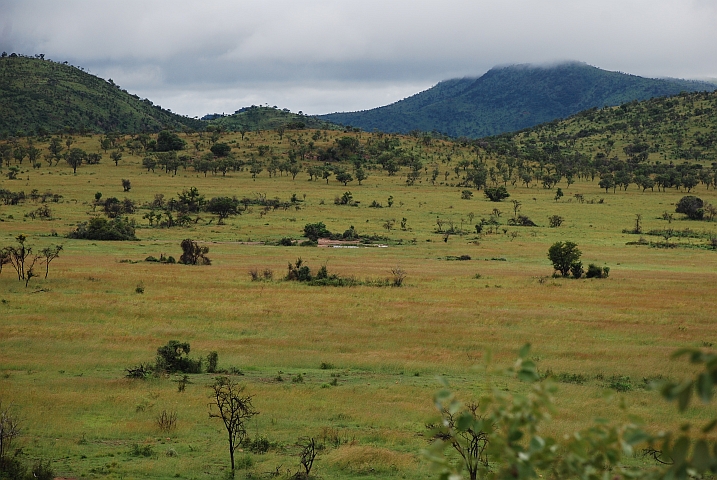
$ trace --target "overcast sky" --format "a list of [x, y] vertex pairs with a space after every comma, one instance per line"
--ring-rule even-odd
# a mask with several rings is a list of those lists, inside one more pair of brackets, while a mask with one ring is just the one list
[[717, 78], [717, 0], [474, 0], [470, 1], [374, 0], [332, 1], [310, 0], [120, 1], [0, 0], [0, 50], [31, 55], [39, 52], [56, 61], [67, 61], [105, 79], [111, 78], [122, 87], [178, 113], [193, 116], [213, 112], [231, 112], [243, 106], [263, 103], [312, 114], [366, 109], [390, 103], [426, 89], [443, 79], [481, 75], [495, 65], [519, 63], [547, 63], [568, 60], [582, 61], [601, 68], [652, 77]]

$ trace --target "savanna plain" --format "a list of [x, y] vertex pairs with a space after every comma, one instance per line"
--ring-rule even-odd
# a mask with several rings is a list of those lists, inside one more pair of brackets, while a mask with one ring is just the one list
[[[714, 221], [695, 221], [673, 212], [684, 191], [605, 190], [586, 178], [550, 187], [506, 183], [510, 197], [493, 203], [479, 190], [461, 187], [460, 159], [474, 160], [476, 152], [454, 142], [395, 136], [403, 149], [421, 157], [425, 166], [407, 182], [412, 170], [401, 166], [394, 175], [368, 167], [364, 181], [310, 180], [305, 168], [324, 165], [307, 155], [298, 174], [265, 170], [271, 156], [283, 158], [300, 137], [326, 147], [347, 136], [363, 144], [384, 138], [379, 134], [322, 130], [216, 134], [180, 134], [198, 158], [214, 143], [228, 143], [237, 157], [266, 162], [259, 172], [248, 167], [206, 173], [189, 167], [147, 169], [142, 153], [125, 151], [116, 166], [101, 147], [102, 136], [73, 135], [73, 147], [105, 155], [99, 163], [72, 168], [63, 161], [32, 167], [27, 159], [12, 176], [3, 173], [0, 189], [27, 192], [26, 201], [0, 206], [0, 246], [13, 245], [22, 233], [35, 251], [62, 244], [61, 255], [26, 286], [6, 264], [0, 276], [0, 399], [20, 418], [23, 431], [18, 443], [28, 457], [50, 459], [57, 475], [74, 478], [219, 478], [228, 472], [226, 432], [220, 421], [209, 417], [210, 388], [217, 373], [126, 378], [127, 368], [153, 362], [158, 348], [173, 340], [190, 343], [193, 359], [218, 353], [218, 370], [244, 385], [258, 413], [247, 422], [248, 437], [268, 444], [262, 453], [249, 444], [237, 452], [237, 477], [284, 476], [298, 471], [299, 438], [314, 438], [321, 446], [311, 473], [323, 478], [432, 478], [421, 452], [430, 442], [427, 425], [439, 417], [432, 400], [442, 376], [463, 399], [476, 398], [492, 385], [513, 393], [529, 388], [500, 370], [512, 363], [519, 348], [527, 342], [541, 375], [552, 376], [559, 384], [555, 413], [545, 432], [558, 436], [577, 430], [596, 417], [618, 420], [631, 413], [641, 417], [650, 431], [676, 427], [685, 418], [707, 420], [710, 410], [697, 406], [680, 415], [647, 386], [655, 378], [679, 379], [689, 374], [685, 363], [669, 359], [681, 347], [711, 348], [716, 341], [715, 308], [717, 253], [708, 242], [717, 232]], [[167, 201], [194, 187], [201, 196], [246, 198], [240, 213], [220, 221], [212, 212], [197, 213], [185, 226], [158, 227], [146, 217], [159, 194]], [[133, 201], [137, 209], [125, 216], [135, 224], [137, 241], [103, 241], [66, 238], [67, 234], [91, 217], [105, 217], [94, 194]], [[555, 278], [547, 249], [561, 240], [577, 243], [583, 263], [610, 267], [608, 278]], [[302, 246], [305, 225], [320, 222], [338, 234], [352, 229], [366, 241]], [[316, 285], [283, 279], [298, 258], [315, 273], [321, 268], [351, 281], [344, 286]], [[184, 238], [208, 248], [209, 266], [145, 261], [148, 257], [179, 257]], [[632, 234], [638, 214], [642, 231], [697, 232], [668, 238]], [[698, 184], [690, 194], [717, 205], [716, 190]], [[510, 226], [507, 221], [518, 214], [529, 217], [537, 226]], [[171, 429], [162, 429], [157, 420], [163, 411], [177, 416]], [[648, 465], [653, 459], [636, 455], [630, 462]], [[549, 227], [549, 216], [562, 216], [562, 225]], [[48, 153], [49, 141], [37, 141], [35, 146]], [[266, 207], [260, 200], [276, 198], [279, 205]], [[392, 286], [397, 272], [404, 277], [401, 286]], [[45, 204], [49, 215], [35, 213]]]

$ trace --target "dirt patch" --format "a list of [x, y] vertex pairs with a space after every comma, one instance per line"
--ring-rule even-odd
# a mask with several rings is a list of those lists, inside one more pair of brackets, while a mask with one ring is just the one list
[[318, 247], [323, 247], [346, 246], [353, 246], [358, 248], [359, 244], [358, 240], [351, 241], [345, 240], [318, 239]]

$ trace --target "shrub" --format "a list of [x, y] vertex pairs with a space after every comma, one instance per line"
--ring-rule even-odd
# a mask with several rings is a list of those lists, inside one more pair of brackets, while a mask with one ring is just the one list
[[207, 370], [206, 368], [207, 373], [215, 373], [217, 372], [218, 362], [218, 353], [215, 351], [213, 351], [208, 354], [207, 359]]
[[164, 346], [158, 348], [155, 369], [157, 371], [163, 371], [169, 373], [201, 373], [202, 363], [202, 359], [194, 360], [189, 358], [188, 355], [190, 351], [190, 344], [185, 342], [179, 342], [175, 340], [171, 340]]
[[113, 241], [136, 240], [134, 224], [125, 219], [116, 218], [112, 220], [108, 220], [104, 218], [93, 218], [86, 222], [82, 222], [72, 231], [68, 234], [68, 238], [79, 239], [107, 241]]
[[584, 272], [583, 265], [582, 267], [582, 262], [576, 261], [570, 265], [570, 272], [572, 276], [576, 279], [577, 279], [581, 278]]
[[524, 215], [518, 215], [517, 217], [509, 219], [507, 223], [512, 226], [537, 226], [530, 218]]
[[279, 242], [279, 246], [293, 246], [294, 244], [293, 239], [292, 239], [288, 237], [283, 237]]
[[500, 186], [498, 187], [489, 187], [485, 188], [484, 193], [487, 198], [491, 201], [495, 202], [499, 202], [506, 198], [510, 196], [505, 186]]
[[298, 258], [293, 266], [290, 262], [288, 265], [288, 271], [287, 275], [285, 279], [292, 281], [307, 282], [312, 280], [311, 272], [309, 267], [303, 264], [303, 260], [300, 258]]
[[591, 263], [588, 267], [586, 274], [585, 273], [586, 278], [601, 278], [602, 276], [602, 268], [596, 265]]
[[470, 190], [466, 189], [461, 192], [461, 198], [464, 199], [469, 200], [472, 198], [473, 194], [474, 193]]
[[327, 230], [326, 225], [322, 222], [319, 222], [311, 224], [306, 224], [304, 228], [304, 236], [315, 243], [320, 238], [327, 238], [331, 236], [331, 232]]
[[600, 267], [594, 264], [589, 264], [587, 272], [585, 274], [586, 278], [607, 278], [609, 274], [610, 268], [608, 267]]
[[549, 222], [549, 226], [552, 228], [556, 228], [560, 226], [561, 226], [564, 221], [564, 218], [558, 215], [553, 215], [548, 217]]
[[693, 196], [685, 196], [681, 198], [676, 207], [676, 212], [685, 214], [689, 218], [693, 220], [699, 220], [703, 219], [704, 213], [704, 202], [700, 198]]
[[142, 446], [136, 443], [132, 445], [132, 446], [129, 452], [129, 455], [137, 457], [151, 457], [154, 455], [154, 451], [151, 445], [146, 445]]
[[177, 411], [171, 411], [169, 412], [165, 409], [156, 417], [155, 422], [159, 430], [165, 433], [167, 433], [175, 429], [177, 420]]

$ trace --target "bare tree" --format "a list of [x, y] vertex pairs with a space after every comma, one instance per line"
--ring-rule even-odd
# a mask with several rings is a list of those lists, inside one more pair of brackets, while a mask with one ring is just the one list
[[56, 246], [51, 246], [44, 249], [40, 251], [41, 256], [43, 256], [45, 260], [46, 271], [45, 274], [45, 278], [46, 280], [49, 273], [49, 265], [54, 258], [58, 258], [60, 253], [63, 249], [63, 245], [54, 245]]
[[247, 435], [246, 422], [259, 412], [255, 410], [252, 404], [252, 396], [244, 394], [245, 387], [224, 376], [216, 377], [210, 388], [212, 389], [209, 418], [218, 418], [222, 420], [227, 430], [232, 474], [234, 473], [235, 467], [234, 453]]
[[299, 445], [301, 448], [300, 455], [300, 462], [301, 466], [304, 470], [304, 472], [299, 471], [293, 478], [309, 478], [312, 467], [317, 454], [317, 446], [313, 437], [308, 439], [304, 438], [302, 442], [302, 438]]

